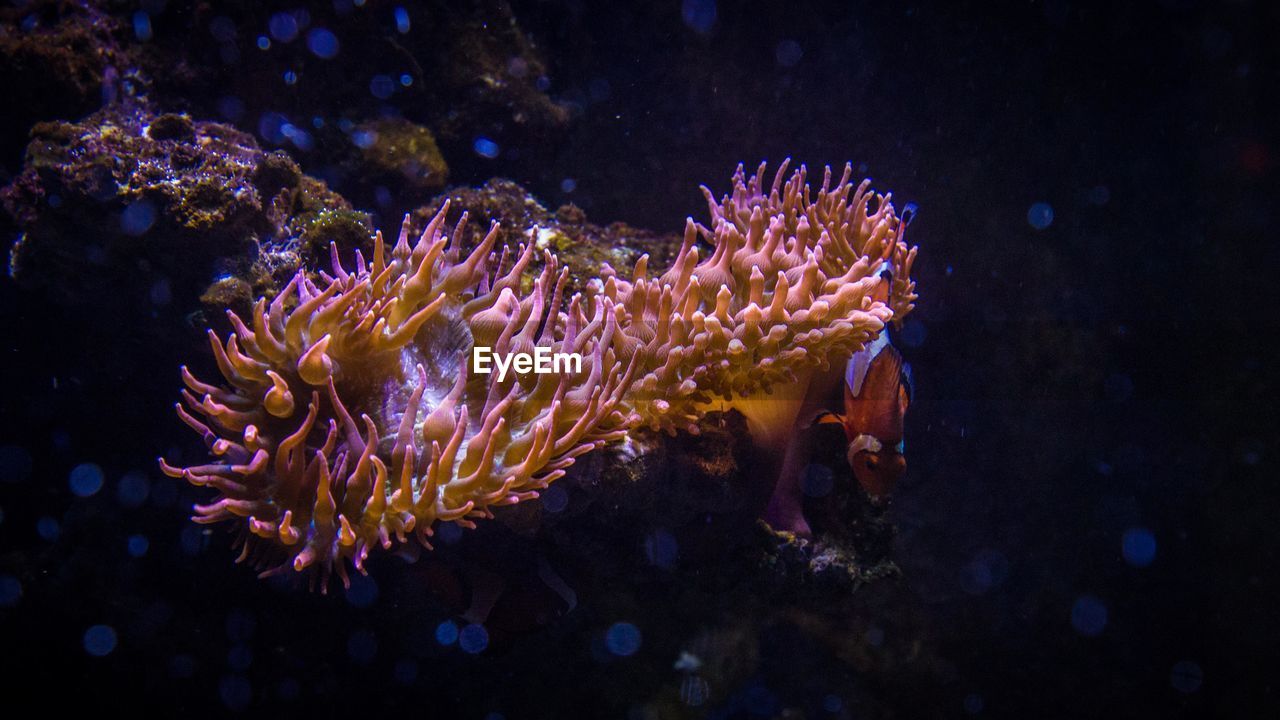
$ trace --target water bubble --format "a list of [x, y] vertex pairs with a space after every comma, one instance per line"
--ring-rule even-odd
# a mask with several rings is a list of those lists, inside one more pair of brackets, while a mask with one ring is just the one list
[[228, 666], [233, 670], [240, 672], [247, 671], [252, 664], [253, 655], [251, 647], [243, 645], [235, 645], [228, 651], [227, 660]]
[[60, 534], [60, 525], [57, 519], [50, 516], [44, 516], [38, 519], [36, 526], [37, 534], [43, 539], [49, 542], [55, 542]]
[[1108, 611], [1104, 602], [1094, 595], [1086, 594], [1079, 597], [1073, 605], [1071, 613], [1071, 623], [1077, 632], [1087, 637], [1097, 637], [1103, 632], [1108, 620]]
[[375, 659], [377, 652], [377, 640], [375, 634], [369, 630], [357, 630], [349, 637], [347, 646], [348, 654], [357, 664], [369, 664]]
[[0, 576], [0, 607], [9, 608], [15, 607], [21, 599], [23, 591], [21, 582], [13, 576], [8, 574], [4, 574]]
[[717, 8], [714, 0], [683, 0], [682, 7], [682, 18], [687, 27], [700, 34], [708, 34], [714, 26], [717, 16]]
[[775, 57], [779, 65], [786, 67], [794, 67], [801, 59], [803, 55], [803, 51], [800, 45], [796, 41], [787, 39], [779, 42], [775, 49]]
[[487, 648], [489, 641], [489, 637], [487, 631], [482, 625], [476, 624], [470, 624], [461, 629], [458, 635], [458, 639], [459, 647], [465, 652], [469, 654], [478, 654], [482, 652]]
[[917, 348], [923, 345], [927, 337], [927, 330], [924, 324], [915, 318], [911, 318], [905, 321], [900, 337], [905, 346], [911, 348]]
[[157, 213], [153, 204], [146, 200], [140, 200], [127, 206], [121, 214], [120, 225], [124, 233], [133, 236], [140, 236], [147, 232], [153, 225], [156, 219]]
[[32, 456], [25, 448], [14, 445], [0, 446], [0, 481], [7, 483], [20, 483], [28, 479], [31, 473], [33, 464]]
[[257, 47], [261, 50], [266, 50], [270, 48], [271, 44], [270, 40], [265, 36], [259, 36], [256, 42]]
[[113, 628], [107, 625], [100, 624], [92, 626], [85, 631], [83, 638], [83, 646], [87, 653], [96, 657], [104, 657], [112, 652], [116, 648], [118, 640], [116, 632]]
[[560, 184], [561, 191], [565, 193], [573, 193], [577, 186], [577, 181], [571, 178], [565, 178]]
[[1185, 660], [1177, 663], [1171, 668], [1170, 681], [1173, 688], [1185, 694], [1196, 692], [1202, 685], [1204, 677], [1203, 670], [1196, 662]]
[[149, 492], [149, 481], [144, 473], [132, 470], [121, 478], [117, 487], [117, 499], [121, 506], [128, 508], [135, 508], [141, 506], [147, 499]]
[[143, 11], [134, 12], [132, 19], [133, 29], [138, 40], [142, 42], [148, 42], [153, 36], [153, 31], [151, 21], [149, 14]]
[[296, 84], [298, 80], [298, 76], [296, 72], [292, 70], [288, 70], [283, 73], [283, 79], [286, 85], [290, 85], [291, 86]]
[[383, 74], [372, 76], [370, 83], [370, 93], [375, 97], [382, 100], [388, 99], [395, 91], [395, 83], [390, 76]]
[[228, 675], [220, 679], [219, 686], [219, 693], [224, 706], [233, 711], [242, 711], [248, 707], [252, 699], [252, 687], [248, 679], [238, 675]]
[[616, 622], [607, 629], [605, 636], [606, 647], [613, 655], [621, 657], [628, 657], [635, 654], [639, 650], [642, 640], [641, 632], [635, 625], [625, 622]]
[[473, 146], [474, 152], [482, 157], [489, 159], [493, 159], [499, 156], [500, 149], [497, 143], [485, 137], [479, 137], [474, 140]]
[[407, 10], [402, 6], [397, 6], [394, 13], [397, 31], [401, 34], [407, 34], [410, 29], [410, 18]]
[[445, 646], [451, 645], [457, 641], [459, 637], [459, 631], [457, 625], [451, 621], [446, 620], [440, 623], [437, 627], [435, 633], [435, 638], [438, 643]]
[[348, 603], [357, 608], [367, 608], [373, 605], [378, 596], [378, 585], [374, 579], [365, 575], [357, 575], [352, 577], [350, 586], [346, 591], [345, 596]]
[[545, 510], [551, 513], [558, 513], [564, 510], [568, 504], [568, 494], [560, 484], [552, 484], [539, 494], [540, 499]]
[[1043, 230], [1050, 226], [1054, 218], [1054, 212], [1052, 208], [1048, 203], [1042, 202], [1038, 202], [1030, 206], [1027, 215], [1027, 219], [1031, 226], [1037, 230]]
[[400, 74], [399, 80], [400, 84], [405, 87], [410, 87], [413, 83], [413, 79], [412, 75], [408, 73]]
[[69, 484], [73, 493], [79, 497], [89, 497], [97, 493], [102, 487], [104, 480], [104, 475], [101, 467], [93, 463], [82, 463], [72, 469], [69, 476]]
[[678, 543], [675, 537], [667, 530], [663, 528], [657, 528], [646, 536], [644, 543], [645, 554], [650, 564], [663, 569], [673, 569], [676, 565], [679, 553]]
[[404, 685], [412, 685], [418, 677], [419, 671], [418, 663], [412, 659], [405, 658], [398, 661], [394, 667], [393, 674], [397, 682]]
[[331, 59], [338, 54], [340, 46], [337, 36], [330, 30], [323, 28], [314, 28], [308, 32], [306, 40], [308, 48], [314, 55], [323, 59]]
[[1151, 565], [1156, 555], [1157, 547], [1156, 539], [1152, 531], [1144, 527], [1133, 527], [1126, 530], [1122, 537], [1122, 554], [1126, 562], [1137, 568], [1144, 568]]
[[299, 33], [299, 29], [297, 20], [293, 14], [285, 12], [280, 12], [271, 16], [268, 23], [268, 29], [272, 37], [276, 40], [283, 43], [288, 43], [296, 39]]
[[136, 534], [129, 537], [127, 541], [127, 551], [131, 557], [138, 558], [145, 556], [149, 549], [149, 539], [144, 535], [140, 534]]

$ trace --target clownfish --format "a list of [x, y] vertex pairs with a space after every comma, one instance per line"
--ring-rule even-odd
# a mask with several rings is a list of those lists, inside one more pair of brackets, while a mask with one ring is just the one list
[[[822, 412], [816, 420], [818, 424], [840, 424], [843, 428], [848, 442], [847, 459], [855, 479], [867, 494], [876, 499], [888, 496], [905, 472], [904, 441], [904, 417], [912, 397], [910, 370], [889, 340], [887, 327], [871, 344], [851, 357], [844, 372], [843, 413]], [[882, 302], [887, 299], [892, 277], [891, 269], [886, 260], [881, 275], [881, 282], [873, 296]]]

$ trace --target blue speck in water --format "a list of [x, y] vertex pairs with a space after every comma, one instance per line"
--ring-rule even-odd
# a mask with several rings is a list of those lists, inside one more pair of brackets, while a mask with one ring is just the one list
[[1126, 530], [1122, 537], [1122, 554], [1126, 562], [1135, 568], [1144, 568], [1150, 566], [1155, 559], [1157, 548], [1157, 541], [1152, 531], [1144, 527], [1133, 527]]
[[0, 481], [7, 483], [18, 483], [26, 481], [31, 474], [33, 462], [31, 455], [25, 448], [15, 445], [0, 446]]
[[22, 595], [22, 585], [20, 581], [12, 575], [5, 574], [0, 576], [0, 607], [7, 608], [15, 607], [21, 599]]
[[345, 598], [353, 606], [359, 608], [371, 607], [378, 597], [378, 585], [374, 579], [365, 575], [357, 575], [351, 578], [350, 588], [346, 590]]
[[396, 681], [403, 685], [412, 685], [418, 677], [419, 672], [419, 668], [418, 664], [415, 660], [406, 658], [398, 661], [395, 666], [393, 671], [393, 675]]
[[560, 484], [553, 484], [540, 493], [539, 497], [545, 510], [550, 513], [558, 513], [562, 511], [567, 507], [568, 501], [568, 494]]
[[797, 65], [803, 56], [803, 51], [798, 42], [788, 39], [779, 42], [775, 49], [775, 58], [780, 66], [789, 68]]
[[351, 133], [351, 141], [358, 147], [364, 149], [371, 147], [377, 141], [377, 132], [369, 130], [359, 130]]
[[37, 522], [36, 526], [37, 534], [43, 539], [49, 542], [55, 542], [60, 534], [60, 524], [56, 519], [50, 516], [42, 516]]
[[485, 137], [477, 137], [473, 144], [473, 148], [476, 154], [488, 159], [493, 159], [499, 156], [500, 149], [497, 143]]
[[410, 29], [410, 18], [407, 10], [402, 6], [398, 6], [394, 12], [397, 31], [401, 34], [407, 34]]
[[435, 636], [437, 642], [442, 645], [448, 646], [458, 641], [459, 633], [458, 627], [451, 621], [445, 620], [436, 627]]
[[129, 537], [127, 541], [127, 551], [131, 557], [138, 558], [145, 556], [149, 548], [149, 539], [144, 535], [140, 534], [136, 534]]
[[410, 87], [413, 83], [413, 76], [407, 73], [405, 73], [400, 76], [399, 80], [401, 85], [405, 87]]
[[830, 714], [839, 713], [843, 706], [843, 703], [840, 697], [834, 694], [827, 694], [823, 700], [823, 709]]
[[807, 465], [802, 478], [802, 490], [805, 496], [812, 498], [822, 498], [828, 496], [834, 488], [835, 483], [834, 474], [831, 468], [825, 464], [814, 463]]
[[268, 37], [264, 36], [259, 36], [256, 43], [258, 48], [265, 51], [271, 47], [271, 43]]
[[1052, 208], [1048, 203], [1042, 202], [1038, 202], [1030, 206], [1027, 215], [1027, 219], [1031, 226], [1037, 230], [1044, 230], [1050, 226], [1054, 218], [1054, 213]]
[[248, 679], [238, 675], [228, 675], [220, 679], [219, 686], [219, 693], [223, 703], [229, 710], [240, 711], [247, 708], [252, 698], [252, 687]]
[[92, 626], [85, 631], [83, 638], [83, 645], [87, 653], [96, 657], [104, 657], [112, 652], [116, 648], [118, 639], [116, 632], [113, 628], [107, 625], [100, 624]]
[[1196, 662], [1185, 660], [1175, 664], [1171, 670], [1170, 681], [1173, 688], [1185, 694], [1196, 692], [1201, 687], [1204, 677], [1203, 670]]
[[283, 43], [288, 43], [297, 38], [299, 31], [298, 22], [293, 14], [286, 12], [280, 12], [271, 16], [268, 23], [268, 29], [272, 37], [276, 40]]
[[357, 630], [349, 636], [347, 648], [349, 656], [358, 664], [369, 664], [376, 658], [378, 644], [376, 637], [371, 630]]
[[1108, 620], [1108, 609], [1101, 599], [1093, 595], [1086, 594], [1079, 597], [1074, 603], [1071, 613], [1071, 623], [1075, 630], [1086, 637], [1097, 637], [1103, 632]]
[[240, 672], [247, 671], [252, 664], [253, 655], [252, 649], [244, 645], [235, 645], [228, 651], [227, 660], [228, 666], [233, 670]]
[[972, 715], [978, 715], [983, 709], [985, 704], [982, 695], [975, 693], [969, 693], [964, 699], [963, 703], [965, 711]]
[[145, 502], [149, 493], [149, 480], [143, 472], [131, 471], [121, 478], [117, 487], [117, 499], [121, 506], [127, 508], [138, 508]]
[[683, 0], [682, 7], [682, 18], [686, 26], [700, 34], [706, 34], [710, 32], [717, 18], [717, 8], [714, 0]]
[[147, 232], [154, 224], [156, 217], [156, 211], [152, 203], [146, 200], [140, 200], [127, 206], [122, 213], [120, 222], [123, 232], [132, 236], [140, 236]]
[[924, 324], [915, 318], [910, 318], [904, 324], [900, 337], [904, 345], [911, 348], [917, 348], [923, 345], [927, 337], [927, 330]]
[[657, 528], [647, 535], [644, 542], [644, 548], [646, 556], [651, 565], [668, 570], [675, 568], [679, 554], [679, 547], [676, 538], [667, 530], [663, 528]]
[[291, 86], [296, 84], [298, 80], [298, 76], [296, 72], [292, 70], [288, 70], [283, 73], [283, 79], [286, 85], [290, 85]]
[[145, 42], [150, 40], [153, 36], [153, 31], [149, 14], [144, 11], [139, 11], [134, 13], [132, 20], [135, 35], [139, 41]]
[[476, 624], [470, 624], [461, 629], [458, 635], [458, 639], [459, 647], [465, 652], [469, 654], [478, 654], [482, 652], [487, 648], [489, 641], [489, 637], [487, 631], [482, 625]]
[[605, 636], [606, 647], [613, 655], [621, 657], [629, 657], [633, 655], [640, 649], [642, 640], [641, 632], [635, 625], [625, 622], [616, 622], [607, 629]]
[[395, 90], [395, 82], [389, 75], [379, 74], [370, 79], [370, 93], [378, 99], [385, 100], [391, 97]]
[[567, 193], [571, 193], [576, 190], [577, 184], [576, 180], [569, 178], [565, 178], [560, 184], [561, 191]]
[[72, 469], [69, 476], [69, 484], [72, 492], [79, 497], [85, 498], [94, 495], [102, 488], [104, 481], [104, 475], [101, 467], [93, 463], [82, 463]]
[[340, 44], [338, 38], [332, 31], [324, 28], [314, 28], [308, 32], [306, 40], [308, 48], [314, 55], [323, 59], [330, 59], [338, 55]]

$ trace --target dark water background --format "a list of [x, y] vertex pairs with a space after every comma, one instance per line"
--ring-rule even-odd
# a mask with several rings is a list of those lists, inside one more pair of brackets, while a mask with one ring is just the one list
[[[918, 640], [939, 663], [922, 686], [876, 685], [880, 709], [908, 717], [1262, 717], [1278, 710], [1275, 683], [1277, 530], [1275, 372], [1277, 116], [1267, 96], [1276, 85], [1276, 8], [1266, 3], [1232, 2], [843, 4], [694, 2], [614, 4], [514, 1], [513, 12], [547, 56], [553, 95], [579, 105], [570, 132], [557, 147], [448, 157], [456, 184], [478, 184], [498, 174], [522, 182], [551, 206], [574, 201], [594, 219], [671, 230], [704, 211], [697, 184], [722, 190], [734, 165], [792, 157], [813, 167], [850, 159], [899, 200], [916, 202], [920, 303], [899, 343], [915, 370], [917, 393], [908, 421], [909, 473], [891, 511], [900, 531], [893, 556], [905, 574], [900, 602], [922, 619]], [[224, 534], [192, 558], [181, 552], [185, 505], [200, 496], [186, 488], [162, 488], [151, 458], [188, 438], [167, 416], [186, 345], [110, 346], [119, 318], [93, 317], [47, 304], [1, 280], [5, 385], [0, 444], [23, 447], [32, 459], [24, 482], [0, 486], [2, 570], [22, 582], [22, 602], [0, 610], [6, 696], [49, 687], [42, 699], [58, 705], [68, 693], [182, 713], [215, 713], [248, 682], [258, 692], [284, 675], [329, 686], [328, 707], [436, 709], [456, 717], [544, 715], [523, 702], [621, 717], [637, 698], [597, 696], [554, 667], [481, 664], [462, 657], [427, 657], [412, 692], [390, 681], [392, 658], [365, 668], [347, 656], [352, 631], [373, 627], [379, 649], [395, 648], [396, 623], [413, 615], [388, 580], [371, 608], [270, 589], [231, 564]], [[102, 466], [108, 485], [94, 498], [74, 499], [66, 478], [83, 461]], [[152, 477], [151, 497], [141, 510], [119, 510], [116, 488], [129, 471]], [[101, 622], [117, 628], [120, 648], [101, 661], [85, 654], [84, 630]], [[135, 532], [149, 536], [149, 555], [137, 562], [123, 550]], [[53, 543], [36, 532], [39, 518], [55, 518], [61, 530]], [[193, 659], [193, 679], [172, 680], [178, 655]], [[799, 649], [778, 648], [778, 665], [805, 664]], [[251, 670], [237, 673], [231, 651], [251, 648]], [[491, 704], [471, 704], [472, 688], [489, 684]], [[721, 706], [708, 713], [751, 717], [753, 710]]]

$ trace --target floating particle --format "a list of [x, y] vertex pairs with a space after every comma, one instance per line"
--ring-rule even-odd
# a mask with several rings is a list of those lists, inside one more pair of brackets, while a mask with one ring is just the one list
[[629, 657], [633, 655], [639, 650], [642, 640], [641, 632], [635, 625], [625, 622], [616, 622], [607, 629], [605, 636], [606, 647], [613, 655], [621, 657]]
[[129, 537], [127, 541], [127, 551], [131, 557], [138, 558], [145, 556], [149, 548], [149, 539], [144, 535], [136, 534]]
[[459, 639], [459, 631], [457, 625], [451, 621], [446, 620], [440, 623], [437, 627], [435, 633], [436, 642], [444, 646], [448, 646], [454, 644]]
[[1126, 562], [1135, 568], [1144, 568], [1150, 566], [1155, 559], [1157, 548], [1156, 539], [1152, 531], [1144, 527], [1133, 527], [1126, 530], [1121, 538], [1122, 554]]
[[60, 524], [56, 519], [50, 516], [44, 516], [38, 519], [36, 526], [37, 534], [43, 539], [49, 542], [53, 542], [57, 540], [60, 534]]
[[331, 59], [338, 54], [340, 46], [337, 36], [330, 30], [323, 28], [314, 28], [308, 32], [306, 40], [308, 49], [315, 55], [323, 59]]
[[124, 233], [131, 236], [140, 236], [144, 234], [153, 226], [157, 214], [154, 206], [149, 200], [140, 200], [127, 206], [121, 214], [120, 224]]
[[401, 34], [407, 34], [411, 26], [408, 11], [402, 6], [398, 6], [394, 12], [397, 31]]
[[405, 73], [400, 76], [399, 81], [402, 86], [407, 87], [411, 86], [413, 83], [413, 76], [407, 73]]
[[567, 193], [571, 193], [576, 190], [577, 184], [576, 180], [570, 178], [566, 178], [561, 181], [560, 186], [561, 191]]
[[21, 582], [13, 576], [8, 574], [4, 574], [0, 576], [0, 607], [7, 608], [15, 607], [21, 600], [23, 590]]
[[1097, 637], [1103, 632], [1108, 620], [1108, 611], [1104, 602], [1094, 595], [1086, 594], [1079, 597], [1073, 605], [1071, 613], [1071, 623], [1077, 632], [1087, 637]]
[[487, 648], [489, 641], [489, 637], [487, 631], [482, 625], [476, 624], [470, 624], [462, 628], [458, 635], [458, 643], [460, 648], [465, 652], [469, 654], [478, 654], [482, 652]]
[[1052, 208], [1048, 203], [1042, 202], [1038, 202], [1030, 206], [1027, 215], [1028, 221], [1033, 228], [1037, 230], [1043, 230], [1049, 227], [1054, 219], [1054, 212]]
[[682, 7], [682, 19], [687, 27], [700, 34], [708, 34], [714, 26], [717, 16], [717, 8], [714, 0], [683, 0]]
[[28, 479], [31, 473], [33, 464], [32, 456], [24, 447], [13, 445], [0, 446], [0, 481], [7, 483], [20, 483]]
[[1185, 694], [1195, 693], [1203, 683], [1204, 675], [1202, 669], [1196, 662], [1185, 660], [1177, 663], [1171, 668], [1170, 681], [1173, 688]]
[[288, 43], [296, 39], [299, 33], [299, 28], [297, 20], [293, 14], [285, 12], [280, 12], [271, 16], [268, 23], [268, 29], [271, 36], [276, 40], [283, 43]]
[[350, 635], [347, 646], [348, 654], [357, 664], [369, 664], [376, 658], [378, 644], [375, 634], [369, 630], [358, 630]]
[[117, 500], [124, 508], [133, 508], [140, 507], [148, 498], [150, 482], [144, 473], [132, 470], [121, 478], [117, 487]]
[[296, 72], [292, 70], [288, 70], [283, 73], [283, 79], [286, 85], [290, 85], [291, 86], [296, 84], [298, 80], [298, 76]]
[[266, 50], [270, 48], [271, 44], [270, 40], [265, 36], [259, 36], [256, 42], [257, 47], [261, 50]]
[[134, 12], [132, 19], [133, 28], [137, 39], [142, 42], [146, 42], [153, 38], [153, 31], [151, 21], [149, 14], [143, 11]]
[[370, 93], [375, 97], [381, 100], [385, 100], [391, 97], [395, 90], [395, 81], [388, 75], [380, 74], [372, 77], [370, 83]]
[[221, 678], [219, 685], [219, 694], [224, 705], [229, 709], [235, 711], [242, 711], [248, 707], [252, 699], [252, 687], [249, 680], [239, 675], [228, 675]]
[[102, 624], [90, 626], [83, 635], [83, 646], [87, 653], [95, 657], [104, 657], [112, 652], [116, 648], [118, 640], [116, 632], [112, 627]]
[[787, 67], [794, 67], [801, 59], [803, 55], [803, 51], [800, 45], [794, 40], [787, 39], [779, 42], [775, 49], [775, 58], [780, 66]]
[[345, 596], [348, 603], [357, 608], [366, 608], [372, 606], [377, 599], [379, 593], [376, 581], [371, 577], [364, 575], [356, 575], [351, 580], [350, 586], [346, 591]]
[[491, 159], [498, 157], [500, 149], [497, 143], [485, 137], [479, 137], [474, 140], [473, 146], [474, 152], [484, 158]]

